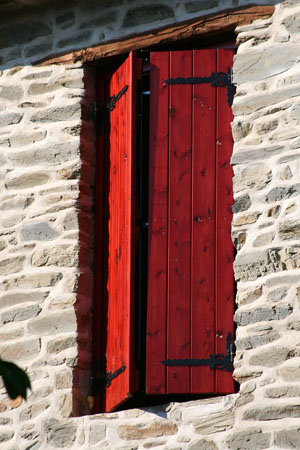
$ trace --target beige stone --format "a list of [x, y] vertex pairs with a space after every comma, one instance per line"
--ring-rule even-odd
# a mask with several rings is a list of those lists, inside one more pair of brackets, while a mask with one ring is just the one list
[[233, 412], [229, 410], [230, 411], [224, 411], [209, 415], [202, 418], [197, 419], [193, 421], [193, 424], [196, 432], [200, 434], [212, 434], [228, 430], [233, 426], [235, 418]]
[[167, 435], [172, 435], [176, 434], [178, 430], [177, 425], [171, 422], [165, 420], [163, 421], [154, 421], [150, 423], [141, 423], [121, 425], [118, 428], [118, 433], [121, 438], [126, 440], [143, 439], [153, 437], [159, 437]]

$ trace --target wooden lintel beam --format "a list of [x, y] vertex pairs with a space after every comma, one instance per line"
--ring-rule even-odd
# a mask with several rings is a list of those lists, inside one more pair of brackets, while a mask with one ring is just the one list
[[108, 43], [95, 46], [80, 50], [76, 50], [66, 54], [53, 56], [37, 63], [38, 65], [61, 64], [69, 64], [77, 62], [90, 62], [105, 57], [114, 56], [144, 48], [148, 48], [155, 45], [159, 45], [174, 42], [179, 39], [183, 40], [197, 36], [204, 37], [211, 35], [228, 31], [233, 31], [237, 26], [246, 25], [257, 19], [269, 17], [274, 13], [274, 6], [251, 6], [245, 8], [223, 12], [201, 18], [200, 20], [183, 23], [174, 26], [170, 26], [143, 34]]

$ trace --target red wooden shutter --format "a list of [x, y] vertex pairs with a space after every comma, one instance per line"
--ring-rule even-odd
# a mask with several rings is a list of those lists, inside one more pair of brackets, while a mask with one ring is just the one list
[[110, 97], [116, 100], [115, 107], [110, 110], [110, 160], [109, 167], [110, 175], [108, 199], [109, 216], [108, 221], [108, 274], [107, 289], [108, 293], [107, 314], [106, 372], [116, 376], [106, 388], [106, 400], [105, 410], [110, 411], [129, 397], [133, 393], [134, 371], [133, 364], [134, 290], [135, 216], [135, 166], [136, 114], [136, 83], [139, 65], [139, 60], [135, 60], [135, 55], [131, 54], [112, 76], [110, 83]]
[[231, 373], [211, 369], [207, 366], [194, 367], [184, 366], [166, 366], [161, 362], [167, 359], [208, 359], [211, 354], [226, 353], [226, 338], [229, 332], [233, 334], [233, 318], [234, 290], [232, 264], [233, 260], [233, 249], [230, 234], [232, 195], [232, 172], [229, 161], [232, 150], [232, 142], [230, 124], [232, 113], [227, 101], [227, 88], [215, 88], [209, 84], [170, 84], [163, 82], [169, 78], [209, 77], [212, 72], [227, 71], [232, 64], [234, 50], [205, 50], [151, 53], [150, 76], [150, 133], [149, 238], [147, 328], [146, 367], [146, 393], [233, 393], [233, 379]]

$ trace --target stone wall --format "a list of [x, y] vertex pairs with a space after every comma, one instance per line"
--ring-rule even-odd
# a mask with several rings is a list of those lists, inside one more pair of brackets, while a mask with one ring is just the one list
[[28, 1], [18, 0], [13, 15], [4, 9], [0, 21], [0, 162], [0, 355], [14, 360], [27, 369], [32, 381], [33, 391], [26, 402], [9, 400], [3, 387], [0, 392], [0, 447], [6, 449], [68, 448], [97, 449], [101, 448], [125, 450], [157, 447], [167, 450], [226, 450], [300, 447], [300, 340], [298, 336], [300, 328], [300, 260], [299, 253], [300, 221], [299, 216], [300, 184], [298, 178], [300, 166], [300, 8], [298, 0], [253, 2], [260, 5], [277, 3], [274, 16], [237, 29], [239, 46], [234, 65], [235, 94], [233, 132], [235, 142], [233, 156], [235, 201], [234, 205], [233, 240], [237, 249], [235, 272], [237, 283], [237, 355], [235, 359], [235, 377], [241, 385], [240, 392], [229, 396], [150, 408], [89, 416], [87, 402], [90, 362], [91, 335], [93, 194], [95, 153], [93, 124], [90, 113], [94, 96], [93, 71], [78, 64], [31, 66], [38, 60], [126, 36], [233, 7], [247, 5], [248, 1], [159, 1], [150, 5], [145, 1], [124, 0], [72, 2], [50, 8], [26, 7]]

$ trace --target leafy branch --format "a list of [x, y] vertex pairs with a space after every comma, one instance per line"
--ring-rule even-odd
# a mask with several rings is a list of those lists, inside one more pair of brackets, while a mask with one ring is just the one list
[[26, 401], [27, 395], [27, 389], [31, 389], [31, 385], [30, 380], [27, 374], [19, 367], [15, 364], [11, 362], [5, 361], [0, 358], [0, 376], [2, 376], [3, 381], [8, 394], [11, 399], [15, 399], [19, 396], [22, 396]]

